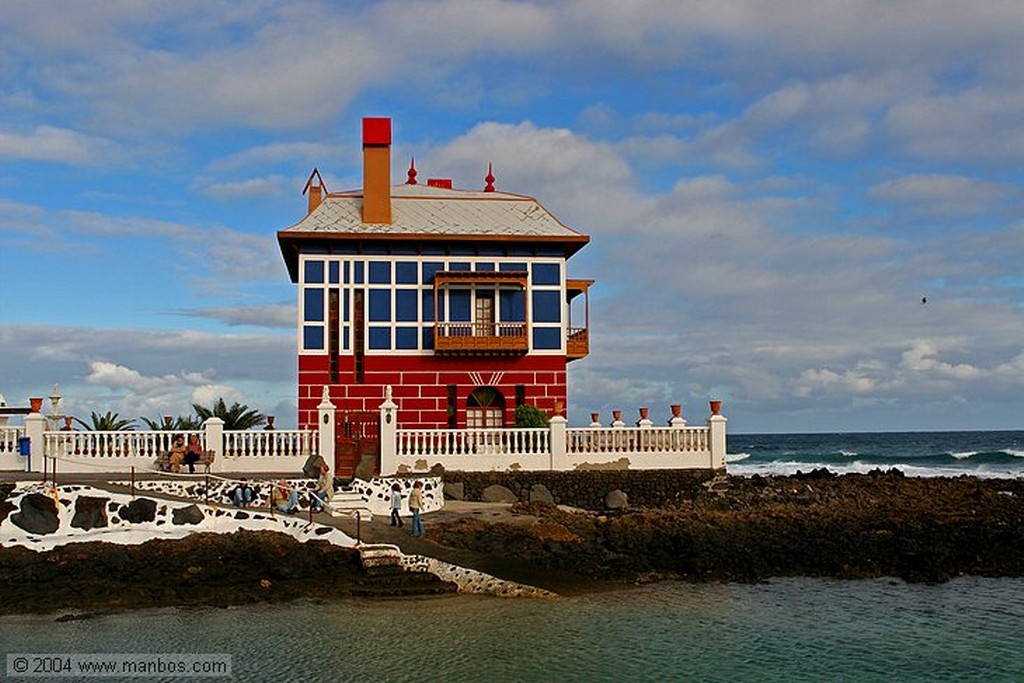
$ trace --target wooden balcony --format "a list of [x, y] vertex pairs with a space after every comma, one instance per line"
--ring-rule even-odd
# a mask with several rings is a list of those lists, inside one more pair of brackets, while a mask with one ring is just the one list
[[435, 323], [434, 336], [434, 352], [439, 355], [519, 355], [526, 354], [528, 350], [527, 327], [525, 323]]
[[570, 328], [567, 340], [567, 360], [570, 361], [580, 359], [589, 355], [589, 332], [588, 328]]

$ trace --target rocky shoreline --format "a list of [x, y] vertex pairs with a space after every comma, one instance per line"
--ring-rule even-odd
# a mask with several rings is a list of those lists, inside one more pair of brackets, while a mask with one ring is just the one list
[[[754, 582], [781, 576], [833, 577], [848, 579], [889, 576], [913, 582], [941, 582], [960, 575], [1024, 577], [1024, 481], [959, 478], [906, 478], [896, 471], [836, 476], [823, 470], [786, 477], [718, 477], [663, 504], [606, 511], [586, 511], [537, 502], [514, 504], [499, 516], [441, 514], [427, 521], [429, 543], [484, 558], [492, 574], [504, 561], [517, 567], [516, 581], [532, 578], [543, 588], [545, 573], [578, 578], [580, 587], [665, 579]], [[93, 542], [70, 544], [40, 552], [18, 547], [0, 547], [0, 613], [115, 610], [143, 607], [244, 604], [249, 602], [446, 593], [456, 587], [431, 575], [373, 580], [366, 575], [354, 550], [319, 541], [300, 542], [284, 534], [264, 531], [238, 531], [231, 534], [197, 533], [178, 540], [153, 540], [133, 547]]]
[[699, 581], [754, 582], [781, 576], [830, 577], [848, 579], [890, 576], [913, 582], [942, 582], [961, 575], [996, 577], [1024, 577], [1024, 481], [971, 478], [906, 478], [898, 470], [837, 476], [824, 470], [784, 477], [718, 477], [691, 494], [662, 505], [598, 514], [571, 513], [550, 505], [518, 502], [512, 510], [538, 518], [534, 525], [486, 524], [471, 518], [433, 525], [432, 536], [440, 543], [597, 578], [630, 581], [671, 578]]

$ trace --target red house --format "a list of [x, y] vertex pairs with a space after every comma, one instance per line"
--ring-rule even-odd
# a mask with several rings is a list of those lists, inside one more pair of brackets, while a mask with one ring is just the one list
[[[552, 414], [566, 409], [566, 364], [589, 354], [589, 280], [569, 279], [566, 261], [590, 240], [562, 224], [532, 197], [496, 191], [489, 171], [483, 190], [455, 190], [447, 179], [418, 184], [413, 166], [404, 184], [391, 185], [391, 120], [386, 118], [363, 119], [364, 188], [328, 194], [315, 170], [308, 184], [308, 213], [299, 223], [276, 234], [291, 280], [298, 285], [298, 421], [301, 429], [315, 426], [324, 385], [340, 411], [377, 411], [388, 385], [392, 386], [402, 428], [468, 428], [512, 425], [516, 406], [528, 403]], [[573, 299], [582, 294], [575, 317], [573, 321]]]

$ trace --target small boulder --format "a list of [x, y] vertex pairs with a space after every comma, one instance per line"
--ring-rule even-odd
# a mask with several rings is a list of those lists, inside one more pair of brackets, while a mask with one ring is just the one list
[[553, 495], [545, 485], [541, 484], [535, 484], [530, 487], [529, 500], [532, 503], [544, 503], [554, 505], [555, 503]]
[[465, 487], [463, 482], [445, 482], [443, 490], [444, 498], [452, 500], [465, 500]]
[[198, 524], [204, 519], [203, 513], [195, 504], [182, 508], [174, 509], [172, 513], [172, 523], [175, 525]]
[[29, 533], [43, 535], [54, 533], [60, 526], [56, 505], [52, 497], [39, 493], [29, 493], [22, 497], [19, 511], [11, 515], [11, 521], [16, 525]]
[[628, 506], [628, 497], [626, 493], [617, 489], [607, 493], [605, 497], [605, 508], [608, 510], [617, 510], [626, 509]]
[[72, 527], [88, 530], [95, 528], [108, 527], [108, 521], [106, 510], [108, 499], [90, 496], [79, 496], [75, 503], [75, 512], [71, 523]]
[[489, 503], [513, 503], [519, 500], [511, 490], [504, 486], [495, 484], [484, 489], [481, 495], [481, 501]]
[[154, 500], [143, 498], [137, 498], [127, 505], [123, 505], [118, 512], [120, 517], [127, 522], [135, 524], [140, 523], [151, 522], [155, 520], [157, 504]]

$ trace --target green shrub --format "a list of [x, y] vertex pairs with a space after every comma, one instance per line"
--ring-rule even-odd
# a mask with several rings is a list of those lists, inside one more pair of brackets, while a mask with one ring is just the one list
[[527, 428], [540, 428], [547, 427], [549, 419], [546, 413], [534, 406], [525, 404], [516, 407], [515, 412], [515, 423], [516, 427]]

